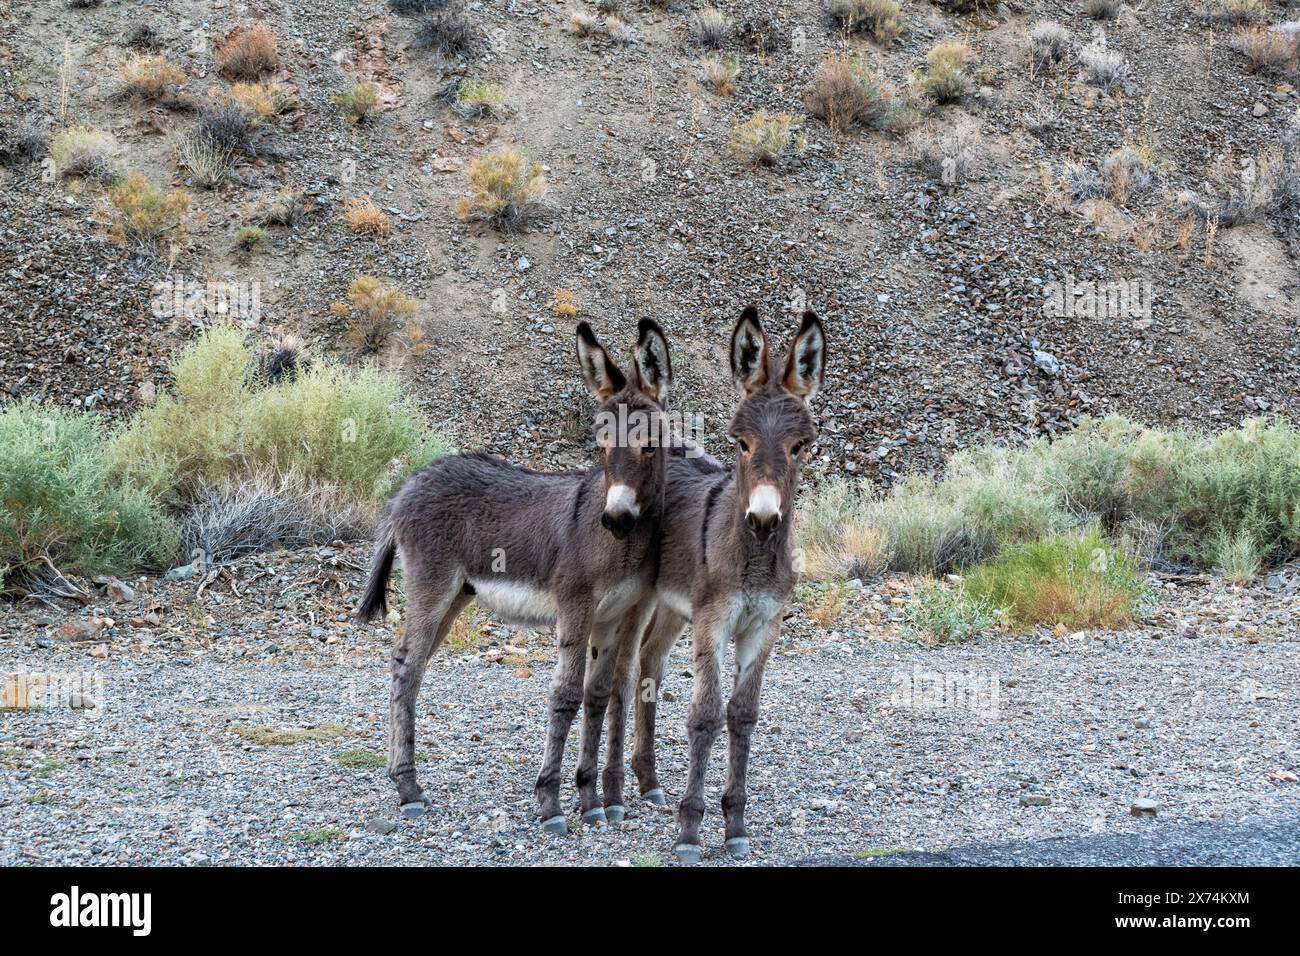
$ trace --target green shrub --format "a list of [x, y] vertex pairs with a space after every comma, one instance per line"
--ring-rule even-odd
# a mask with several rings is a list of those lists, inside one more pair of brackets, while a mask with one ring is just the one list
[[84, 573], [127, 570], [139, 566], [164, 565], [176, 552], [177, 530], [149, 494], [114, 483], [110, 474], [103, 435], [91, 417], [26, 401], [0, 410], [0, 590], [26, 589], [27, 584], [58, 571]]
[[994, 559], [971, 570], [965, 578], [966, 592], [975, 600], [1003, 610], [1014, 625], [1061, 624], [1072, 629], [1123, 627], [1132, 621], [1147, 590], [1140, 567], [1132, 556], [1107, 544], [1097, 529], [1081, 533], [1060, 534], [1008, 549]]
[[446, 452], [442, 441], [421, 424], [415, 411], [400, 398], [396, 378], [368, 367], [358, 370], [317, 362], [288, 381], [267, 385], [248, 373], [256, 358], [239, 330], [226, 324], [207, 331], [186, 350], [174, 367], [175, 394], [161, 397], [115, 435], [110, 448], [113, 470], [134, 486], [151, 491], [178, 506], [204, 489], [273, 469], [307, 482], [333, 485], [361, 501], [381, 502], [401, 477]]
[[950, 587], [932, 581], [916, 593], [905, 609], [905, 619], [916, 629], [926, 632], [943, 641], [959, 642], [980, 632], [997, 626], [1001, 619], [999, 613], [983, 601], [972, 598], [961, 585]]

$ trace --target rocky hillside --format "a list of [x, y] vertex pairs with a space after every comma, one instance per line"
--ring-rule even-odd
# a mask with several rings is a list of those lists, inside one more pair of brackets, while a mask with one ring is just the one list
[[[1223, 426], [1260, 411], [1297, 412], [1297, 202], [1295, 33], [1286, 4], [1017, 2], [998, 5], [903, 1], [898, 37], [881, 41], [835, 23], [823, 2], [719, 3], [725, 22], [715, 51], [698, 2], [651, 6], [619, 1], [395, 3], [441, 10], [405, 16], [379, 0], [264, 3], [34, 1], [3, 4], [0, 283], [0, 386], [11, 396], [43, 395], [115, 416], [165, 387], [166, 361], [208, 316], [166, 306], [177, 285], [224, 282], [257, 289], [257, 307], [237, 317], [258, 338], [294, 331], [321, 353], [350, 353], [336, 304], [358, 274], [371, 274], [417, 298], [416, 335], [382, 345], [379, 361], [400, 366], [426, 415], [462, 446], [484, 446], [534, 464], [584, 460], [587, 405], [572, 358], [572, 317], [551, 304], [562, 289], [609, 339], [626, 347], [641, 315], [658, 317], [674, 338], [679, 403], [704, 415], [707, 441], [721, 448], [730, 401], [724, 341], [741, 304], [758, 301], [781, 338], [804, 302], [825, 315], [832, 347], [818, 468], [881, 477], [938, 465], [957, 446], [1068, 429], [1079, 415], [1115, 410], [1145, 421]], [[47, 137], [75, 124], [113, 134], [118, 168], [189, 193], [188, 238], [151, 253], [118, 244], [104, 223], [103, 187], [44, 163]], [[234, 27], [260, 20], [274, 32], [283, 110], [256, 126], [221, 182], [204, 189], [177, 147], [233, 85], [215, 65]], [[472, 159], [512, 144], [543, 165], [548, 188], [528, 227], [506, 232], [456, 214]], [[862, 57], [908, 122], [835, 134], [808, 111], [805, 94], [825, 57], [847, 51]], [[803, 140], [772, 166], [749, 164], [729, 147], [733, 129], [760, 111], [801, 117]], [[924, 90], [927, 51], [948, 39], [970, 47], [957, 101], [940, 104]], [[130, 55], [165, 55], [184, 76], [153, 101], [126, 92], [118, 63]], [[1233, 37], [1250, 24], [1290, 45], [1291, 57], [1256, 70]], [[453, 95], [467, 79], [500, 84], [505, 103], [474, 116]], [[334, 99], [359, 81], [376, 83], [379, 105], [361, 122], [350, 122]], [[343, 218], [350, 202], [367, 196], [387, 219], [387, 234], [354, 231]], [[1059, 60], [1030, 53], [1035, 25], [1048, 19], [1066, 30]], [[736, 56], [731, 95], [718, 95], [706, 72]], [[620, 18], [581, 38], [570, 25], [573, 13]], [[303, 208], [295, 225], [266, 212], [291, 192]], [[237, 232], [268, 221], [257, 249], [236, 249]], [[1114, 76], [1097, 80], [1097, 56], [1110, 57]]]

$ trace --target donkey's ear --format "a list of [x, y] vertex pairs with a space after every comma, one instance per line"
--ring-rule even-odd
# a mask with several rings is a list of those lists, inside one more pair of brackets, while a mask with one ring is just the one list
[[758, 309], [749, 305], [744, 310], [734, 329], [731, 342], [730, 359], [733, 378], [743, 393], [753, 393], [762, 389], [766, 384], [768, 376], [767, 347], [766, 337], [758, 317]]
[[599, 343], [587, 322], [583, 321], [577, 325], [577, 347], [578, 357], [584, 379], [589, 389], [599, 400], [604, 401], [621, 391], [626, 385], [626, 378], [618, 366]]
[[643, 318], [638, 325], [639, 334], [635, 355], [635, 360], [642, 392], [661, 405], [666, 401], [672, 380], [671, 362], [666, 337], [661, 327], [653, 319]]
[[807, 402], [815, 396], [823, 384], [826, 343], [822, 323], [813, 311], [809, 310], [804, 313], [802, 323], [787, 352], [782, 384], [787, 391]]

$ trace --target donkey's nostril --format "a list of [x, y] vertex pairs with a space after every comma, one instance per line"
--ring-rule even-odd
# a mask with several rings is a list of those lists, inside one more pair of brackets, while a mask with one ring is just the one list
[[637, 518], [633, 513], [624, 511], [612, 515], [608, 512], [602, 512], [601, 522], [602, 526], [617, 538], [624, 538], [629, 534], [636, 522]]
[[764, 540], [776, 530], [781, 518], [780, 513], [762, 514], [747, 511], [746, 516], [747, 525], [759, 540]]
[[601, 526], [610, 531], [612, 524], [610, 517], [607, 513], [602, 513], [601, 519]]

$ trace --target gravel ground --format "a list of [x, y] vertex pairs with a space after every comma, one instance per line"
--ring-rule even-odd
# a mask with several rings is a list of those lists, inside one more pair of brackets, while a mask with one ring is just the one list
[[[652, 864], [671, 861], [673, 812], [634, 803], [620, 831], [575, 831], [565, 838], [548, 837], [534, 821], [532, 790], [552, 660], [549, 635], [482, 630], [480, 641], [436, 656], [422, 690], [417, 742], [432, 810], [418, 821], [401, 821], [383, 769], [347, 769], [339, 757], [384, 752], [388, 626], [362, 628], [341, 619], [329, 595], [356, 582], [345, 557], [337, 577], [321, 576], [315, 560], [253, 580], [247, 568], [238, 603], [188, 584], [137, 582], [141, 590], [92, 643], [68, 639], [62, 627], [114, 611], [114, 605], [93, 607], [67, 621], [24, 604], [0, 623], [0, 672], [92, 672], [104, 678], [98, 708], [0, 712], [0, 805], [5, 817], [0, 863], [206, 864]], [[797, 608], [769, 673], [750, 775], [754, 863], [833, 862], [902, 850], [937, 852], [973, 844], [1183, 833], [1185, 824], [1294, 816], [1300, 737], [1300, 645], [1295, 632], [1296, 595], [1210, 583], [1163, 588], [1160, 605], [1141, 625], [1123, 633], [986, 635], [968, 644], [931, 647], [910, 638], [892, 619], [904, 582], [888, 581], [865, 588], [831, 631], [816, 628]], [[690, 656], [683, 640], [667, 673], [659, 747], [662, 778], [674, 796], [683, 784]], [[319, 729], [325, 740], [263, 746], [235, 733], [255, 726]], [[975, 695], [942, 701], [924, 693], [934, 675], [961, 682]], [[710, 811], [705, 830], [707, 863], [723, 863], [720, 814]], [[709, 804], [720, 800], [725, 748], [719, 740], [710, 773]], [[158, 626], [127, 624], [145, 606], [163, 616]], [[1156, 801], [1156, 817], [1130, 815], [1141, 799]]]

